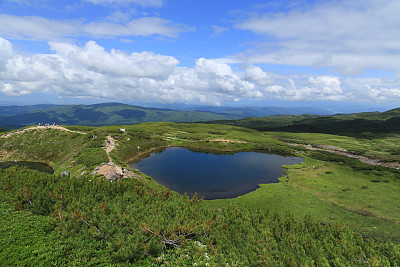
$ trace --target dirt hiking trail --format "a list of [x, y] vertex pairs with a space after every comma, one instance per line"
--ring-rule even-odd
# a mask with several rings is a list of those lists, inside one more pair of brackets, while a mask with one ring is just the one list
[[19, 134], [27, 132], [27, 131], [45, 129], [56, 129], [58, 130], [70, 132], [82, 134], [88, 134], [84, 132], [70, 130], [64, 127], [56, 125], [51, 125], [49, 126], [35, 126], [27, 128], [26, 128], [23, 130], [19, 130], [2, 135], [1, 138], [8, 138], [14, 135], [15, 134]]

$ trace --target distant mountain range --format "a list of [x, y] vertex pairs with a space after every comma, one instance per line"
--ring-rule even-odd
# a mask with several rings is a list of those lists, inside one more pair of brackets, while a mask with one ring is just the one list
[[274, 115], [291, 115], [314, 114], [325, 115], [332, 114], [324, 110], [309, 108], [296, 108], [274, 107], [215, 107], [209, 106], [211, 107], [193, 107], [188, 110], [193, 110], [209, 112], [218, 113], [231, 114], [238, 115], [246, 117], [258, 117]]
[[294, 115], [303, 114], [305, 110], [279, 107], [200, 107], [202, 106], [192, 107], [188, 106], [186, 110], [174, 110], [167, 108], [153, 108], [136, 106], [118, 103], [102, 103], [104, 104], [84, 105], [53, 105], [49, 104], [22, 106], [0, 106], [0, 128], [7, 129], [14, 129], [23, 127], [29, 125], [34, 125], [40, 123], [54, 123], [62, 125], [75, 125], [98, 126], [134, 124], [146, 122], [168, 121], [169, 122], [196, 122], [220, 120], [231, 120], [240, 119], [248, 117], [255, 117], [279, 114], [289, 114]]
[[57, 107], [60, 105], [44, 104], [39, 104], [37, 105], [33, 105], [21, 106], [17, 105], [5, 106], [0, 106], [0, 114], [3, 115], [11, 115], [22, 114], [36, 111], [51, 108]]
[[91, 105], [44, 105], [16, 106], [0, 106], [0, 128], [7, 129], [15, 129], [30, 125], [35, 125], [39, 123], [55, 123], [61, 125], [79, 125], [94, 126], [125, 125], [149, 122], [205, 122], [225, 124], [246, 127], [264, 131], [318, 132], [327, 133], [350, 133], [400, 131], [400, 108], [382, 112], [369, 112], [348, 114], [322, 115], [305, 114], [308, 108], [300, 109], [277, 107], [187, 107], [188, 110], [174, 110], [167, 108], [150, 108], [118, 103], [104, 103]]
[[246, 116], [244, 117], [252, 116], [256, 117], [274, 115], [295, 115], [308, 114], [329, 115], [336, 113], [328, 109], [321, 108], [315, 107], [289, 107], [276, 105], [267, 107], [249, 106], [205, 106], [199, 105], [177, 104], [160, 104], [154, 103], [152, 107], [172, 109], [173, 110], [186, 110], [201, 111], [217, 113], [223, 113], [239, 115]]
[[232, 114], [220, 114], [211, 112], [193, 111], [177, 111], [168, 109], [148, 108], [116, 103], [103, 103], [105, 104], [83, 105], [71, 105], [61, 106], [45, 105], [23, 106], [14, 106], [0, 107], [0, 128], [7, 129], [14, 129], [23, 127], [29, 125], [34, 125], [40, 123], [55, 123], [61, 125], [75, 125], [98, 126], [133, 124], [148, 122], [164, 121], [173, 122], [187, 122], [208, 121], [218, 119], [234, 119], [243, 118], [243, 116]]

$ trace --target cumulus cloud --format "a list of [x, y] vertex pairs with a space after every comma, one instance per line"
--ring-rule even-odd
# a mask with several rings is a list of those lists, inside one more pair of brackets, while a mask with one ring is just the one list
[[6, 63], [13, 55], [13, 48], [11, 43], [7, 40], [3, 38], [0, 38], [0, 71], [4, 69]]
[[151, 52], [134, 53], [128, 54], [118, 50], [112, 49], [110, 52], [106, 52], [104, 48], [100, 46], [94, 41], [90, 41], [82, 48], [74, 45], [62, 43], [50, 43], [51, 49], [56, 51], [58, 56], [64, 59], [68, 59], [69, 64], [71, 64], [84, 70], [91, 70], [95, 72], [116, 77], [123, 77], [127, 76], [136, 78], [143, 77], [155, 79], [164, 79], [173, 73], [176, 66], [179, 62], [173, 57], [158, 55]]
[[36, 54], [29, 56], [15, 54], [11, 43], [0, 37], [0, 92], [10, 96], [16, 96], [28, 94], [35, 92], [47, 92], [61, 96], [74, 97], [91, 97], [124, 100], [197, 103], [218, 105], [226, 101], [239, 101], [243, 99], [321, 100], [388, 101], [400, 101], [400, 79], [372, 79], [350, 78], [342, 79], [333, 76], [281, 75], [264, 71], [258, 66], [248, 65], [242, 70], [235, 70], [229, 65], [216, 60], [201, 58], [196, 60], [194, 68], [179, 67], [179, 62], [176, 58], [150, 52], [130, 53], [114, 49], [108, 51], [93, 41], [89, 41], [83, 47], [67, 43], [54, 42], [49, 44], [54, 53], [50, 54]]
[[[133, 100], [173, 102], [182, 102], [180, 101], [217, 104], [237, 97], [258, 97], [262, 95], [253, 84], [240, 78], [240, 76], [233, 72], [230, 66], [226, 64], [217, 63], [212, 60], [204, 59], [197, 60], [196, 67], [192, 68], [177, 67], [179, 61], [173, 57], [156, 54], [149, 52], [133, 53], [129, 54], [118, 50], [105, 51], [105, 49], [91, 40], [82, 47], [65, 43], [50, 43], [50, 48], [56, 52], [52, 54], [38, 54], [30, 56], [24, 56], [12, 54], [6, 59], [4, 70], [0, 72], [1, 85], [0, 92], [9, 95], [21, 95], [36, 91], [52, 92], [62, 96], [110, 98], [124, 100]], [[7, 50], [10, 44], [7, 40], [0, 39], [0, 50]]]
[[265, 37], [264, 41], [255, 48], [246, 52], [247, 62], [254, 64], [263, 63], [304, 66], [331, 67], [344, 74], [357, 74], [366, 69], [377, 69], [395, 71], [400, 69], [400, 21], [398, 17], [400, 10], [400, 2], [396, 0], [378, 1], [373, 0], [353, 1], [338, 0], [340, 1], [317, 1], [312, 5], [308, 5], [304, 8], [293, 8], [286, 12], [278, 13], [267, 13], [252, 15], [236, 24], [236, 28], [251, 31], [260, 36]]
[[176, 23], [159, 17], [144, 17], [130, 20], [123, 23], [108, 22], [110, 21], [85, 22], [82, 20], [55, 20], [37, 16], [17, 16], [4, 14], [0, 14], [0, 36], [16, 39], [41, 40], [59, 40], [67, 38], [72, 38], [81, 36], [103, 38], [160, 35], [170, 37], [177, 37], [182, 31], [191, 31], [193, 29], [181, 24]]
[[245, 79], [260, 85], [262, 86], [271, 85], [274, 83], [275, 75], [271, 73], [264, 72], [261, 68], [257, 66], [250, 65], [246, 67], [245, 78]]

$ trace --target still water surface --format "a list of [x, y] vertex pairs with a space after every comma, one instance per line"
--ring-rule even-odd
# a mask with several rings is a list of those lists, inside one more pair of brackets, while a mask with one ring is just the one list
[[50, 174], [53, 174], [54, 172], [53, 168], [49, 165], [45, 163], [40, 162], [20, 161], [8, 161], [6, 162], [0, 162], [0, 168], [4, 169], [7, 168], [14, 166], [24, 166], [30, 169], [36, 170]]
[[206, 152], [199, 152], [177, 147], [170, 147], [160, 152], [156, 152], [136, 163], [131, 166], [154, 178], [159, 183], [169, 188], [182, 194], [186, 193], [191, 197], [196, 191], [198, 196], [207, 199], [233, 198], [247, 193], [257, 189], [259, 184], [271, 183], [275, 183], [279, 182], [277, 178], [285, 175], [284, 170], [280, 165], [287, 165], [300, 163], [304, 160], [299, 157], [287, 157], [274, 154], [261, 153], [257, 152], [240, 152], [233, 154], [217, 154]]

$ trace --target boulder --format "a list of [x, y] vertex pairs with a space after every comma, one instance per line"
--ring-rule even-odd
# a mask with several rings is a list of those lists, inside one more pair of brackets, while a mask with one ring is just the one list
[[70, 173], [67, 171], [63, 171], [61, 174], [62, 177], [66, 177], [64, 176], [69, 177], [70, 177]]

